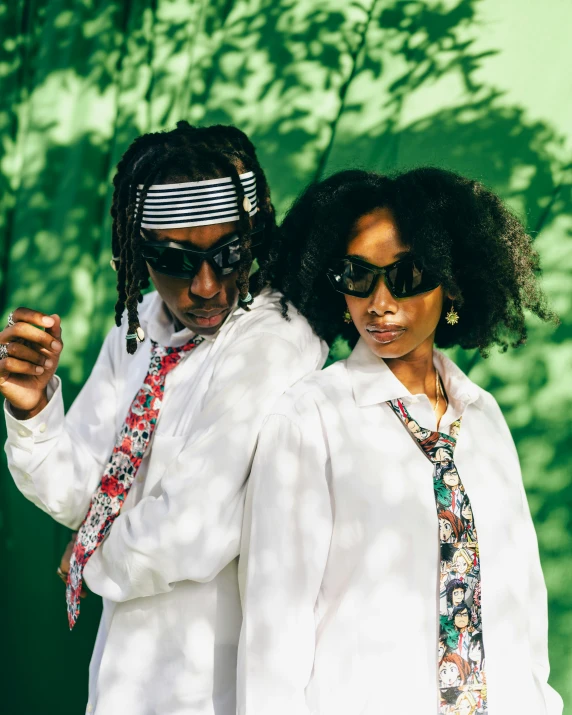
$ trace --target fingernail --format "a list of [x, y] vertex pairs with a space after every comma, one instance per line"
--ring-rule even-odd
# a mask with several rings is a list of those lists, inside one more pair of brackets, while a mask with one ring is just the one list
[[52, 341], [51, 346], [52, 350], [60, 352], [58, 351], [61, 349], [61, 345], [60, 343], [56, 341]]
[[53, 365], [53, 361], [49, 359], [47, 359], [44, 364], [44, 367], [49, 368], [51, 368]]
[[50, 317], [44, 316], [42, 319], [42, 323], [47, 327], [52, 327], [54, 324], [54, 319]]
[[36, 373], [41, 374], [44, 372], [44, 368], [40, 366], [36, 366], [35, 371], [36, 369]]

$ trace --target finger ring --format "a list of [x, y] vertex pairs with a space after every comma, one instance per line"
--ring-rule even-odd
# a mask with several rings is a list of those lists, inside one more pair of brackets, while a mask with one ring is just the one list
[[9, 357], [8, 346], [7, 344], [1, 344], [0, 347], [0, 360], [3, 360]]
[[61, 568], [62, 567], [58, 567], [57, 572], [56, 572], [59, 577], [66, 583], [67, 583], [67, 573], [63, 572]]
[[15, 324], [15, 322], [13, 318], [13, 312], [11, 312], [8, 317], [7, 322], [7, 327], [13, 327]]

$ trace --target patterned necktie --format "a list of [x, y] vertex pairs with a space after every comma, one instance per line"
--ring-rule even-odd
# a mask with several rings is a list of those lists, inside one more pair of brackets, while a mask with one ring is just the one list
[[466, 713], [487, 715], [485, 662], [481, 613], [481, 585], [478, 541], [470, 502], [453, 461], [454, 451], [461, 424], [461, 417], [451, 425], [450, 435], [422, 428], [410, 415], [401, 400], [394, 400], [387, 403], [403, 423], [422, 451], [434, 466], [433, 482], [439, 525], [440, 559], [440, 628], [438, 650], [440, 704], [439, 715]]
[[144, 382], [134, 398], [99, 485], [92, 498], [88, 512], [78, 532], [70, 561], [66, 592], [66, 596], [69, 626], [72, 630], [79, 615], [83, 570], [88, 560], [107, 535], [120, 511], [135, 478], [156, 426], [163, 397], [166, 375], [178, 365], [184, 355], [202, 342], [203, 338], [197, 337], [180, 348], [163, 347], [152, 341], [150, 365]]

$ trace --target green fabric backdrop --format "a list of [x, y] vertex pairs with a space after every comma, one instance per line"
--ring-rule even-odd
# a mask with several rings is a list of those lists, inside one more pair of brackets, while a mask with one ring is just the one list
[[[524, 3], [520, 0], [127, 0], [13, 0], [0, 6], [0, 166], [0, 318], [21, 303], [62, 315], [66, 345], [60, 369], [68, 405], [87, 376], [112, 319], [113, 275], [109, 268], [110, 178], [114, 166], [135, 134], [171, 126], [180, 117], [198, 123], [235, 123], [253, 137], [281, 213], [308, 181], [349, 165], [385, 171], [427, 162], [448, 167], [484, 181], [512, 204], [536, 238], [545, 266], [544, 284], [563, 322], [556, 330], [531, 321], [529, 343], [523, 350], [482, 360], [472, 353], [454, 356], [479, 384], [495, 393], [510, 423], [523, 464], [526, 485], [537, 528], [550, 597], [552, 681], [572, 707], [572, 473], [572, 132], [571, 49], [572, 5], [566, 0]], [[85, 706], [88, 663], [100, 611], [97, 596], [89, 596], [73, 635], [66, 628], [63, 586], [54, 573], [68, 533], [31, 505], [16, 491], [3, 463], [0, 487], [3, 641], [5, 648], [3, 703], [7, 712], [77, 715]]]

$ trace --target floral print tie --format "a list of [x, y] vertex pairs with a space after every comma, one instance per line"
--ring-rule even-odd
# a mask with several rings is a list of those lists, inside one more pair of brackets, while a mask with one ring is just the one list
[[439, 691], [440, 695], [439, 715], [487, 715], [485, 663], [481, 614], [481, 588], [478, 540], [471, 505], [453, 460], [454, 451], [461, 424], [461, 417], [451, 425], [450, 435], [422, 428], [410, 415], [401, 400], [397, 399], [387, 403], [401, 420], [425, 455], [434, 465], [433, 482], [439, 527], [440, 557], [440, 628], [438, 650]]
[[152, 341], [152, 346], [149, 370], [142, 386], [134, 398], [99, 485], [92, 498], [88, 512], [78, 532], [70, 561], [66, 592], [68, 619], [71, 630], [79, 617], [83, 570], [88, 560], [107, 535], [120, 511], [135, 478], [156, 426], [163, 397], [166, 375], [178, 365], [184, 355], [202, 342], [204, 338], [196, 337], [181, 348], [163, 347]]

